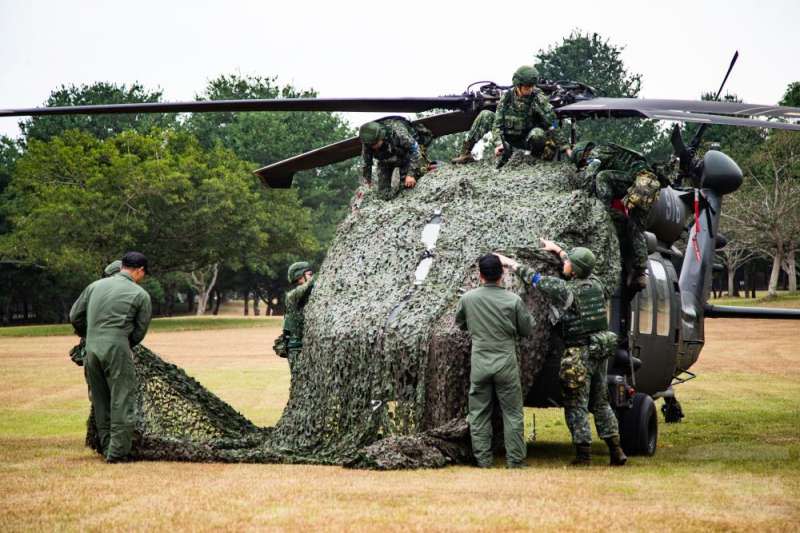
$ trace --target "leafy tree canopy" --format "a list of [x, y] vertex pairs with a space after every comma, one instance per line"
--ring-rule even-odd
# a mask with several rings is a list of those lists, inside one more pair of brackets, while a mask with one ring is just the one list
[[[32, 140], [47, 141], [62, 134], [69, 129], [78, 129], [89, 133], [97, 139], [104, 139], [128, 130], [133, 130], [144, 133], [154, 127], [165, 128], [176, 125], [176, 114], [139, 114], [99, 115], [75, 115], [32, 117], [19, 123], [23, 136], [23, 143]], [[159, 90], [150, 91], [137, 82], [129, 85], [106, 82], [97, 82], [90, 85], [64, 85], [52, 92], [45, 103], [46, 106], [67, 106], [158, 102], [164, 94]]]
[[[637, 97], [640, 91], [642, 78], [641, 74], [629, 72], [622, 58], [623, 47], [615, 45], [597, 33], [585, 33], [575, 29], [571, 34], [558, 43], [545, 50], [541, 50], [535, 55], [536, 67], [543, 78], [553, 80], [570, 80], [583, 82], [595, 88], [600, 95], [608, 97]], [[654, 121], [634, 119], [597, 119], [578, 122], [579, 137], [583, 140], [593, 140], [597, 142], [613, 142], [625, 145], [644, 152], [664, 152], [667, 140]]]

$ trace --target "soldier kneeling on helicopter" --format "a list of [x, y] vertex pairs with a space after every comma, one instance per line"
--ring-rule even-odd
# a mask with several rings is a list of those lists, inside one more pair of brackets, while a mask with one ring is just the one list
[[561, 381], [565, 418], [577, 451], [572, 465], [589, 465], [591, 461], [591, 431], [588, 417], [589, 411], [593, 414], [598, 435], [607, 443], [610, 453], [610, 465], [620, 466], [626, 463], [627, 458], [620, 444], [618, 422], [608, 400], [607, 373], [607, 360], [616, 350], [616, 335], [608, 329], [605, 301], [608, 295], [601, 281], [591, 274], [596, 258], [589, 249], [577, 247], [567, 253], [556, 243], [542, 239], [543, 248], [558, 255], [563, 262], [562, 272], [566, 280], [559, 277], [545, 276], [507, 257], [497, 254], [504, 266], [511, 268], [527, 286], [541, 290], [550, 301], [562, 328], [566, 348], [561, 360], [559, 375]]
[[516, 70], [512, 79], [513, 89], [504, 93], [497, 105], [496, 112], [484, 109], [475, 119], [463, 144], [460, 155], [451, 161], [456, 164], [474, 162], [472, 150], [477, 142], [491, 131], [496, 142], [494, 154], [498, 158], [498, 168], [506, 162], [514, 149], [529, 150], [533, 156], [552, 161], [560, 150], [569, 151], [569, 146], [563, 140], [554, 126], [557, 120], [554, 110], [547, 96], [536, 85], [539, 75], [535, 67], [524, 65]]
[[373, 160], [378, 160], [378, 193], [385, 200], [391, 199], [397, 193], [392, 191], [391, 180], [394, 169], [398, 168], [405, 188], [415, 188], [418, 179], [428, 171], [430, 163], [427, 157], [427, 148], [433, 139], [432, 133], [423, 125], [413, 123], [401, 117], [388, 117], [377, 121], [369, 122], [361, 126], [359, 136], [362, 143], [362, 175], [366, 184], [371, 186]]
[[648, 251], [644, 234], [649, 210], [657, 201], [661, 188], [668, 184], [655, 173], [643, 155], [631, 149], [611, 143], [607, 144], [596, 144], [592, 142], [577, 143], [572, 152], [572, 160], [583, 174], [583, 185], [596, 195], [609, 209], [623, 247], [623, 255], [627, 272], [626, 285], [635, 292], [646, 287], [646, 275]]

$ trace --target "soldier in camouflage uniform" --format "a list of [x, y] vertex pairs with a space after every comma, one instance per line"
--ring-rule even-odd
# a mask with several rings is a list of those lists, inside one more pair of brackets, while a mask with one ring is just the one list
[[384, 199], [391, 199], [396, 193], [390, 189], [393, 170], [398, 167], [405, 188], [415, 188], [417, 180], [426, 173], [430, 164], [427, 158], [427, 147], [433, 139], [431, 132], [422, 125], [412, 123], [401, 117], [390, 117], [362, 125], [359, 132], [359, 137], [362, 143], [362, 173], [365, 183], [371, 186], [373, 160], [378, 160], [378, 193]]
[[304, 326], [304, 308], [313, 289], [315, 280], [311, 266], [308, 262], [295, 262], [288, 268], [287, 279], [294, 286], [285, 296], [285, 310], [283, 326], [283, 339], [285, 350], [284, 354], [277, 353], [288, 358], [290, 369], [302, 349]]
[[[525, 65], [517, 69], [512, 79], [514, 87], [500, 98], [496, 112], [484, 109], [475, 119], [462, 148], [461, 154], [451, 161], [456, 164], [473, 162], [472, 150], [476, 143], [486, 134], [491, 131], [496, 142], [495, 156], [499, 157], [507, 149], [515, 149], [530, 150], [533, 155], [546, 160], [554, 159], [559, 150], [569, 151], [569, 146], [561, 137], [555, 128], [556, 116], [547, 96], [535, 86], [538, 80], [538, 72], [534, 67]], [[511, 154], [505, 154], [506, 159]]]
[[563, 274], [568, 279], [542, 275], [504, 256], [499, 256], [503, 263], [514, 270], [526, 285], [537, 288], [546, 295], [557, 312], [566, 348], [561, 360], [559, 375], [561, 381], [566, 423], [569, 427], [576, 450], [576, 457], [572, 465], [589, 465], [591, 461], [591, 431], [588, 417], [589, 411], [593, 414], [598, 435], [605, 440], [609, 448], [611, 465], [624, 465], [627, 459], [620, 445], [618, 422], [608, 400], [607, 373], [607, 360], [616, 350], [616, 335], [608, 329], [605, 304], [606, 291], [599, 279], [590, 274], [595, 262], [594, 254], [586, 248], [575, 248], [568, 254], [553, 242], [542, 239], [544, 249], [558, 254], [563, 262]]
[[[572, 159], [583, 173], [584, 183], [610, 210], [623, 246], [623, 255], [626, 259], [627, 278], [626, 285], [637, 292], [645, 287], [648, 250], [644, 234], [650, 209], [657, 200], [663, 185], [643, 155], [633, 150], [613, 143], [596, 145], [591, 142], [578, 144], [573, 151]], [[614, 200], [621, 200], [621, 204], [627, 214], [627, 218], [618, 210], [612, 207]]]
[[482, 286], [466, 293], [460, 298], [456, 313], [456, 324], [460, 329], [469, 331], [472, 339], [468, 420], [474, 456], [479, 467], [490, 467], [492, 463], [492, 427], [493, 395], [497, 396], [503, 419], [504, 439], [508, 468], [524, 467], [526, 451], [523, 435], [523, 403], [519, 367], [516, 351], [516, 338], [530, 336], [532, 332], [533, 319], [519, 296], [497, 285], [503, 273], [500, 261], [493, 253], [480, 258], [479, 267]]

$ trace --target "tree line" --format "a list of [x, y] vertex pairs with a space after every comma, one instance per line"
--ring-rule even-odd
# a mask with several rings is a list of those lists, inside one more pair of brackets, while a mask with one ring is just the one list
[[[154, 270], [145, 283], [158, 314], [213, 311], [228, 294], [245, 298], [245, 315], [250, 304], [279, 307], [288, 264], [302, 258], [320, 263], [358, 183], [357, 162], [351, 161], [297, 174], [294, 189], [265, 190], [251, 172], [257, 167], [355, 135], [354, 128], [336, 113], [274, 113], [150, 114], [38, 117], [21, 121], [19, 139], [0, 138], [0, 321], [64, 321], [73, 300], [85, 285], [98, 277], [106, 264], [131, 248], [148, 255]], [[746, 174], [744, 187], [725, 201], [722, 229], [729, 241], [719, 256], [730, 275], [729, 290], [733, 287], [733, 274], [744, 265], [770, 269], [769, 291], [775, 292], [781, 271], [785, 272], [791, 289], [796, 291], [798, 237], [800, 233], [800, 134], [713, 125], [703, 139], [716, 142], [741, 165]], [[545, 79], [583, 81], [610, 97], [638, 97], [643, 77], [626, 69], [621, 48], [600, 35], [574, 31], [559, 42], [535, 54], [532, 61]], [[666, 159], [670, 152], [667, 128], [651, 120], [589, 120], [579, 124], [579, 138], [627, 144], [655, 159]], [[197, 100], [316, 97], [316, 91], [278, 84], [276, 77], [236, 75], [217, 76], [196, 96]], [[99, 82], [90, 85], [58, 87], [46, 101], [47, 106], [160, 101], [163, 93], [140, 85]], [[430, 150], [431, 157], [446, 160], [458, 151], [464, 133], [436, 139]], [[800, 82], [789, 85], [781, 104], [800, 106]]]

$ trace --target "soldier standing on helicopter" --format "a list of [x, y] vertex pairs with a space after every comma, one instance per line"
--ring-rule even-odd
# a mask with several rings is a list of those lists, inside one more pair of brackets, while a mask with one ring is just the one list
[[373, 160], [378, 160], [378, 193], [387, 200], [394, 196], [391, 186], [391, 179], [394, 168], [398, 168], [405, 188], [415, 188], [417, 180], [427, 172], [430, 164], [427, 158], [427, 147], [433, 139], [431, 132], [424, 126], [412, 123], [401, 117], [390, 117], [362, 125], [359, 132], [359, 137], [362, 143], [362, 175], [366, 184], [371, 185]]
[[530, 150], [534, 156], [547, 160], [554, 159], [559, 149], [568, 150], [570, 146], [562, 140], [554, 128], [557, 118], [548, 98], [536, 85], [539, 75], [535, 67], [526, 65], [517, 68], [512, 78], [513, 88], [502, 95], [495, 111], [483, 110], [475, 119], [463, 145], [460, 155], [451, 161], [457, 164], [475, 162], [471, 152], [476, 143], [491, 130], [496, 143], [494, 155], [506, 161], [511, 154], [506, 151], [515, 149]]
[[574, 248], [568, 254], [554, 242], [542, 239], [543, 248], [558, 255], [563, 262], [563, 274], [566, 280], [559, 277], [545, 276], [507, 257], [497, 254], [503, 264], [515, 271], [526, 285], [542, 291], [550, 301], [553, 309], [557, 312], [566, 348], [561, 360], [559, 376], [561, 382], [565, 416], [576, 450], [576, 457], [572, 465], [589, 465], [591, 461], [591, 431], [588, 417], [589, 411], [593, 414], [598, 435], [607, 443], [610, 453], [610, 465], [623, 466], [627, 459], [621, 447], [617, 419], [608, 401], [607, 376], [607, 360], [616, 348], [616, 335], [608, 329], [605, 301], [606, 291], [600, 280], [591, 274], [595, 261], [594, 253], [585, 248]]
[[[627, 278], [626, 285], [637, 292], [646, 286], [646, 275], [648, 251], [644, 234], [648, 215], [652, 206], [657, 200], [661, 189], [666, 183], [662, 183], [643, 155], [631, 149], [611, 143], [607, 144], [596, 144], [592, 142], [582, 142], [575, 146], [571, 157], [576, 166], [583, 171], [585, 185], [609, 208], [623, 246], [623, 255], [626, 259]], [[622, 212], [612, 206], [615, 200], [621, 201], [621, 207], [627, 215], [627, 220]]]

